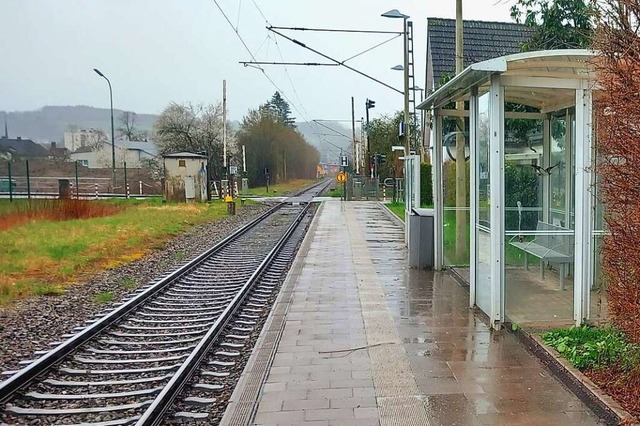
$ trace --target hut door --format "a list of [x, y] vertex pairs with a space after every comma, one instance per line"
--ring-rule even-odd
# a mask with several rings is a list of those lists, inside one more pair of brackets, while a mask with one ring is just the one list
[[195, 189], [194, 178], [190, 176], [188, 176], [184, 178], [185, 190], [185, 197], [187, 201], [196, 199], [195, 198]]

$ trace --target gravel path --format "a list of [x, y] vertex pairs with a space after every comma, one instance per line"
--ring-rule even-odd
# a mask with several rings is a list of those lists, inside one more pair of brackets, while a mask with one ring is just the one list
[[164, 248], [134, 262], [96, 275], [86, 282], [70, 285], [62, 295], [56, 296], [35, 297], [18, 302], [11, 307], [0, 310], [0, 371], [19, 369], [18, 362], [25, 359], [32, 359], [34, 350], [49, 349], [49, 342], [65, 340], [61, 335], [71, 332], [74, 327], [81, 325], [94, 315], [108, 308], [111, 304], [100, 304], [94, 300], [96, 294], [107, 291], [113, 291], [115, 295], [114, 302], [121, 300], [124, 296], [136, 288], [160, 276], [210, 247], [233, 230], [268, 209], [271, 205], [264, 204], [249, 206], [239, 209], [236, 216], [226, 218], [221, 221], [197, 226], [168, 242]]

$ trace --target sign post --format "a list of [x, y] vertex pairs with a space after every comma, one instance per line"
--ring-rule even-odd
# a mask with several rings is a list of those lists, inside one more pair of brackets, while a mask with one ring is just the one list
[[346, 155], [342, 155], [341, 160], [342, 172], [339, 173], [338, 176], [342, 175], [341, 179], [343, 179], [344, 180], [339, 180], [337, 181], [343, 183], [343, 188], [341, 200], [347, 201], [347, 186], [346, 184], [347, 180], [347, 176], [348, 158]]

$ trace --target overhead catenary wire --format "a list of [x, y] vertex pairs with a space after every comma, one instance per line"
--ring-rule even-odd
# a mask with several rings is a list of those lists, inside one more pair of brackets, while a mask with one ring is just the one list
[[308, 50], [333, 62], [337, 63], [346, 68], [360, 75], [378, 83], [400, 94], [404, 94], [404, 92], [395, 88], [392, 86], [351, 66], [346, 64], [342, 61], [340, 61], [321, 52], [303, 43], [280, 32], [275, 30], [274, 27], [268, 26], [267, 29], [284, 38]]
[[[312, 129], [316, 138], [325, 143], [330, 144], [320, 133], [317, 123], [313, 122], [308, 116], [308, 112], [299, 96], [294, 83], [289, 73], [287, 66], [285, 64], [285, 73], [294, 93], [294, 95], [299, 103], [301, 108], [304, 112], [303, 117], [308, 123], [313, 123], [315, 126], [315, 130]], [[274, 37], [273, 40], [281, 60], [284, 62], [284, 57], [280, 48], [278, 41], [276, 37]], [[255, 0], [252, 0], [258, 11], [264, 19], [267, 25], [270, 25], [270, 23], [266, 17], [257, 4]]]
[[342, 63], [344, 63], [362, 55], [371, 51], [383, 45], [392, 41], [401, 36], [401, 34], [398, 34], [388, 39], [369, 48], [350, 57], [342, 61]]
[[239, 29], [240, 16], [241, 14], [242, 0], [239, 0], [238, 5], [238, 12], [237, 17], [236, 26], [235, 28], [237, 32]]
[[252, 0], [253, 3], [256, 8], [260, 14], [267, 24], [270, 24], [264, 13], [262, 11], [255, 0]]
[[[317, 128], [318, 123], [310, 119], [298, 95], [294, 85], [287, 71], [287, 75], [294, 91], [294, 93], [300, 104], [300, 108], [291, 100], [287, 95], [273, 80], [266, 72], [264, 68], [258, 64], [245, 64], [245, 66], [251, 66], [260, 70], [265, 77], [271, 84], [289, 103], [308, 123], [313, 123], [316, 127], [315, 134], [321, 142], [334, 146], [342, 151], [344, 149], [326, 140], [326, 138], [319, 136], [319, 132]], [[230, 26], [242, 44], [244, 48], [249, 54], [253, 62], [258, 62], [254, 54], [243, 39], [238, 30], [232, 23], [229, 18], [220, 5], [217, 0], [212, 0]], [[267, 18], [258, 5], [255, 0], [252, 0], [252, 2], [262, 17], [269, 26], [270, 24]], [[274, 41], [281, 57], [282, 55], [276, 40], [274, 37]], [[270, 43], [267, 43], [267, 53], [269, 46]], [[301, 108], [305, 110], [305, 114], [301, 110]]]
[[402, 35], [402, 32], [395, 31], [371, 30], [344, 29], [313, 28], [303, 27], [293, 27], [275, 26], [271, 26], [271, 28], [277, 29], [299, 31], [322, 32], [328, 32], [351, 33], [378, 34], [393, 34]]
[[239, 61], [239, 63], [246, 66], [255, 65], [272, 65], [295, 66], [340, 66], [339, 64], [331, 63], [325, 63], [303, 62], [286, 62], [264, 61]]
[[317, 120], [314, 120], [312, 121], [323, 127], [335, 133], [340, 136], [344, 137], [350, 140], [352, 139], [352, 136], [347, 135], [336, 130], [326, 125], [325, 125]]
[[256, 50], [256, 55], [260, 52], [262, 48], [265, 44], [270, 38], [268, 34], [258, 48], [257, 52]]
[[[242, 37], [237, 29], [233, 25], [229, 18], [220, 5], [217, 0], [212, 0], [219, 10], [242, 44], [246, 51], [247, 51], [254, 62], [258, 62], [255, 56]], [[256, 65], [255, 68], [259, 69], [265, 77], [276, 89], [289, 103], [301, 115], [303, 115], [296, 105], [286, 94], [273, 80], [260, 65]]]

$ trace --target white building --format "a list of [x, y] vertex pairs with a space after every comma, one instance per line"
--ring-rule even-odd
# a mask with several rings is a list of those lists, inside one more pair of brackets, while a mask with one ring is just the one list
[[64, 133], [64, 147], [73, 152], [82, 147], [93, 146], [97, 145], [99, 142], [108, 140], [105, 134], [101, 129], [82, 129], [77, 131]]
[[[152, 142], [137, 142], [125, 140], [117, 140], [115, 146], [115, 160], [117, 168], [122, 168], [125, 162], [128, 169], [140, 168], [152, 161], [159, 160], [157, 146]], [[102, 141], [94, 145], [78, 147], [70, 156], [72, 161], [78, 161], [83, 165], [89, 168], [110, 168], [112, 165], [112, 146], [110, 142]]]
[[207, 157], [202, 155], [188, 152], [180, 152], [163, 156], [165, 176], [164, 177], [164, 197], [166, 201], [199, 202], [205, 202], [207, 199], [207, 168], [208, 166]]

